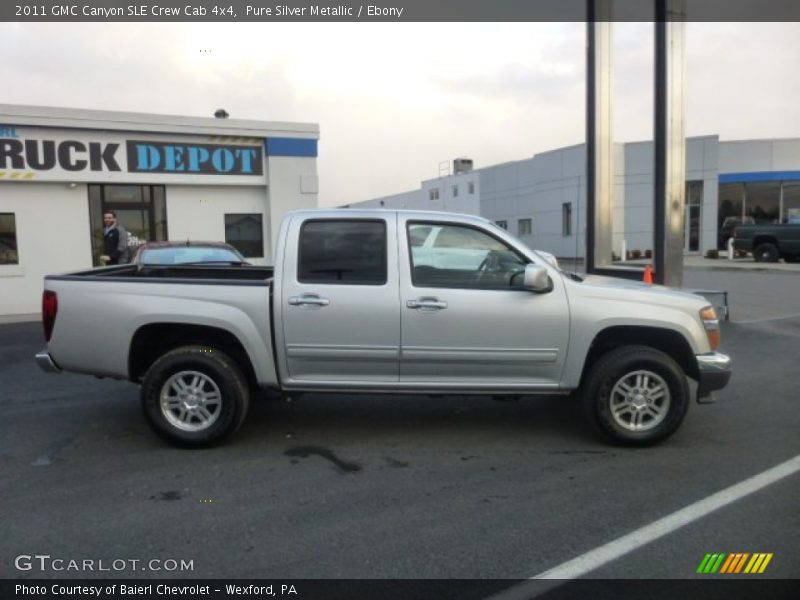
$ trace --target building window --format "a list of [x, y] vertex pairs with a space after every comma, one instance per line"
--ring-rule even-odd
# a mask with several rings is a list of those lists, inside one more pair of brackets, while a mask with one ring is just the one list
[[755, 223], [773, 224], [779, 222], [780, 216], [780, 182], [749, 182], [745, 184], [745, 215], [753, 217]]
[[525, 235], [531, 235], [532, 231], [532, 220], [529, 218], [525, 219], [520, 219], [518, 222], [518, 235], [522, 236]]
[[741, 219], [744, 215], [743, 211], [744, 197], [744, 183], [726, 183], [719, 186], [718, 199], [718, 228], [723, 227], [726, 219], [732, 219], [736, 218]]
[[438, 200], [439, 198], [439, 188], [434, 188], [429, 190], [429, 196], [430, 200]]
[[322, 220], [310, 220], [303, 224], [300, 235], [300, 249], [298, 271], [298, 280], [302, 283], [367, 285], [384, 285], [387, 281], [387, 244], [386, 223], [382, 221]]
[[475, 190], [475, 186], [474, 182], [468, 182], [468, 194], [472, 195], [472, 193], [473, 195]]
[[15, 217], [15, 213], [0, 213], [0, 265], [11, 265], [19, 263], [18, 255]]
[[225, 242], [237, 249], [245, 258], [259, 258], [264, 257], [262, 216], [259, 212], [250, 214], [225, 214]]
[[685, 205], [703, 205], [703, 198], [704, 182], [701, 180], [686, 181]]
[[508, 230], [508, 224], [506, 220], [500, 220], [495, 222], [496, 225], [501, 228], [505, 230]]
[[459, 186], [456, 185], [452, 186], [452, 195], [453, 197], [457, 197], [458, 195], [458, 187]]
[[783, 215], [782, 222], [800, 223], [800, 182], [784, 182], [782, 191], [783, 195]]
[[562, 203], [562, 237], [570, 237], [572, 234], [572, 229], [571, 225], [572, 219], [572, 203]]

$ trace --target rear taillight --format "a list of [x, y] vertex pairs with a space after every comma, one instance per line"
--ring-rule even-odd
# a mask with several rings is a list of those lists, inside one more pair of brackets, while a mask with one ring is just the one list
[[46, 290], [43, 292], [42, 303], [42, 314], [45, 338], [47, 343], [50, 341], [58, 309], [57, 294], [53, 291]]

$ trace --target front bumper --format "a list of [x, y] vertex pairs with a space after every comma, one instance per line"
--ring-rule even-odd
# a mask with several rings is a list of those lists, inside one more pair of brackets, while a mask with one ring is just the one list
[[48, 351], [44, 350], [37, 353], [35, 357], [36, 362], [40, 368], [46, 372], [51, 373], [60, 373], [62, 370], [53, 360]]
[[698, 365], [699, 374], [698, 381], [698, 398], [702, 398], [708, 396], [715, 391], [724, 388], [729, 381], [732, 373], [731, 368], [731, 361], [729, 356], [715, 352], [698, 355], [696, 357]]

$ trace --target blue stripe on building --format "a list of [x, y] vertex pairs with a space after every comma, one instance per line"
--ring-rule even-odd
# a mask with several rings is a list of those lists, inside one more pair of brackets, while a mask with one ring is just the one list
[[265, 140], [265, 149], [267, 156], [307, 157], [318, 157], [318, 152], [317, 146], [318, 140], [314, 139], [292, 138], [276, 138], [272, 137]]
[[732, 183], [755, 182], [781, 181], [786, 180], [800, 180], [800, 171], [770, 171], [766, 172], [727, 173], [719, 175], [719, 183]]

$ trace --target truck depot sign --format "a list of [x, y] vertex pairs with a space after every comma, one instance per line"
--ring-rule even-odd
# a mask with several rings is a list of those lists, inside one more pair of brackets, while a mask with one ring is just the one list
[[235, 146], [171, 144], [156, 142], [127, 141], [128, 172], [157, 172], [178, 173], [182, 172], [224, 175], [260, 175], [262, 171], [261, 148]]
[[168, 141], [161, 139], [140, 139], [151, 136], [137, 135], [137, 139], [103, 139], [114, 137], [104, 132], [90, 133], [92, 140], [77, 139], [76, 131], [58, 131], [42, 129], [6, 127], [0, 126], [0, 173], [4, 173], [3, 179], [15, 178], [14, 173], [26, 174], [26, 179], [74, 179], [76, 174], [82, 174], [91, 179], [107, 179], [114, 174], [138, 174], [224, 176], [263, 176], [263, 141], [255, 139], [260, 145], [247, 145], [207, 143], [204, 139], [193, 136], [184, 141]]

